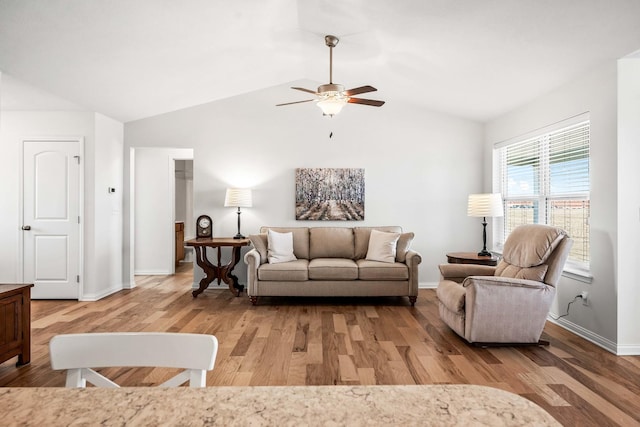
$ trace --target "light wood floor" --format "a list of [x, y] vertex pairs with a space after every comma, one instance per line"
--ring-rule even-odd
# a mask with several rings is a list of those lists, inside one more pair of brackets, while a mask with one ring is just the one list
[[[192, 270], [184, 264], [175, 276], [138, 276], [136, 289], [120, 292], [97, 302], [32, 301], [32, 363], [16, 369], [15, 358], [0, 365], [0, 386], [64, 386], [64, 373], [51, 371], [49, 364], [48, 343], [54, 334], [107, 331], [165, 331], [207, 333], [217, 335], [220, 345], [215, 369], [208, 374], [208, 386], [241, 385], [421, 384], [475, 384], [495, 387], [519, 394], [541, 406], [565, 426], [640, 425], [640, 357], [618, 357], [552, 324], [547, 325], [543, 337], [552, 343], [547, 347], [476, 348], [467, 344], [439, 320], [435, 290], [422, 290], [413, 309], [406, 298], [346, 299], [313, 299], [261, 298], [257, 306], [252, 306], [245, 295], [236, 299], [225, 287], [208, 290], [194, 300], [191, 295]], [[169, 369], [110, 369], [101, 371], [122, 385], [156, 385], [172, 375]]]

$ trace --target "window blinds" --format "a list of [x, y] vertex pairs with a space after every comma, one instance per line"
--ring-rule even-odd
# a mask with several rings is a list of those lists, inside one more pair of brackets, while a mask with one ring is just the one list
[[590, 211], [589, 192], [590, 188], [589, 159], [590, 121], [584, 119], [571, 122], [523, 139], [500, 144], [496, 148], [498, 164], [498, 184], [503, 195], [505, 206], [505, 215], [496, 237], [499, 245], [503, 243], [514, 228], [522, 224], [535, 223], [548, 224], [565, 229], [574, 240], [574, 245], [568, 259], [588, 269], [589, 255], [589, 227], [588, 222]]

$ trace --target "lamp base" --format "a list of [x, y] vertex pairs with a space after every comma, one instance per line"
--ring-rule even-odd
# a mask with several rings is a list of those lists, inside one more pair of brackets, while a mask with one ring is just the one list
[[245, 237], [245, 236], [239, 233], [237, 234], [232, 238], [235, 239], [244, 239]]
[[480, 256], [489, 257], [493, 257], [493, 254], [490, 252], [486, 250], [482, 250], [476, 255]]

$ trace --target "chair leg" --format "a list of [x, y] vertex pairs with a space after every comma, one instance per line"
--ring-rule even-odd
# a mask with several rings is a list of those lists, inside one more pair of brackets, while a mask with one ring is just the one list
[[412, 307], [416, 305], [415, 304], [417, 300], [417, 296], [409, 296], [409, 300], [411, 304]]

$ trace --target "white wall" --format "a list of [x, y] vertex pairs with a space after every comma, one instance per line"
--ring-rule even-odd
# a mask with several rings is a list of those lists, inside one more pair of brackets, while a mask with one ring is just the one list
[[617, 328], [617, 282], [616, 273], [618, 240], [616, 176], [617, 160], [616, 142], [617, 138], [617, 67], [615, 61], [610, 61], [585, 75], [486, 125], [486, 143], [485, 152], [486, 166], [485, 183], [491, 183], [491, 153], [494, 144], [526, 133], [587, 111], [590, 112], [591, 124], [591, 215], [590, 219], [591, 239], [591, 270], [593, 281], [588, 283], [563, 277], [558, 286], [558, 294], [551, 312], [556, 316], [565, 313], [568, 302], [583, 291], [589, 291], [590, 306], [584, 306], [579, 302], [571, 306], [570, 316], [559, 320], [560, 324], [612, 351], [616, 352]]
[[174, 217], [175, 167], [174, 159], [189, 159], [193, 157], [192, 149], [140, 148], [135, 151], [135, 190], [134, 210], [135, 274], [172, 274], [174, 270], [175, 256], [174, 248], [175, 240]]
[[[95, 114], [95, 150], [94, 179], [95, 233], [92, 247], [86, 248], [87, 263], [95, 279], [86, 283], [84, 289], [85, 299], [98, 299], [117, 290], [121, 290], [123, 286], [122, 271], [123, 258], [122, 254], [123, 200], [123, 124], [101, 114]], [[115, 188], [115, 193], [109, 193], [108, 188]]]
[[618, 341], [618, 354], [640, 354], [640, 315], [638, 309], [640, 305], [640, 171], [640, 161], [640, 51], [634, 55], [621, 59], [618, 63], [618, 219], [618, 228], [624, 231], [619, 234], [618, 241]]
[[[422, 254], [423, 262], [420, 268], [420, 282], [434, 284], [439, 278], [438, 264], [446, 261], [446, 251], [481, 250], [481, 226], [477, 219], [466, 217], [467, 194], [482, 191], [483, 163], [482, 124], [433, 112], [390, 99], [381, 109], [357, 105], [347, 105], [341, 114], [333, 118], [323, 117], [313, 103], [275, 108], [276, 103], [295, 95], [288, 87], [295, 85], [314, 87], [314, 83], [305, 80], [125, 124], [125, 143], [126, 147], [188, 147], [194, 149], [194, 216], [207, 213], [214, 219], [214, 235], [231, 236], [236, 234], [236, 210], [223, 207], [225, 189], [230, 186], [253, 187], [253, 207], [242, 210], [242, 232], [246, 235], [258, 232], [260, 225], [329, 226], [399, 225], [417, 235], [412, 246]], [[365, 168], [365, 220], [356, 222], [296, 221], [294, 214], [294, 172], [297, 167], [350, 167]], [[244, 263], [235, 270], [242, 282], [246, 273]], [[197, 268], [195, 282], [201, 275]]]

